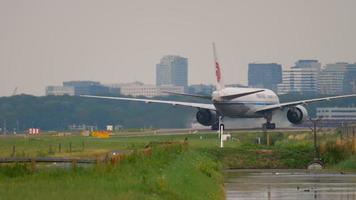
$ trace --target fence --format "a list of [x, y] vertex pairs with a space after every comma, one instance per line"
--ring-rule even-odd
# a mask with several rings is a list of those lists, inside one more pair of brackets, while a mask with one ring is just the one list
[[[113, 165], [121, 164], [119, 163], [126, 158], [134, 152], [133, 150], [125, 150], [123, 151], [114, 151], [107, 153], [100, 157], [96, 157], [95, 159], [85, 158], [61, 157], [13, 157], [15, 156], [10, 157], [0, 158], [0, 164], [19, 163], [31, 163], [31, 167], [34, 171], [37, 163], [70, 163], [75, 170], [78, 164], [94, 164], [105, 163]], [[152, 143], [148, 144], [145, 148], [136, 150], [143, 155], [149, 157], [152, 155], [152, 146], [159, 146], [164, 148], [168, 148], [174, 145], [179, 145], [183, 151], [187, 149], [187, 141], [181, 143], [179, 142], [166, 142]], [[13, 155], [15, 155], [16, 148], [17, 147], [13, 146]], [[70, 142], [70, 148], [72, 146]], [[59, 145], [59, 149], [62, 147]], [[51, 146], [50, 149], [51, 151]]]
[[356, 139], [356, 124], [344, 124], [341, 128], [340, 126], [341, 133], [341, 137], [344, 138], [349, 138]]

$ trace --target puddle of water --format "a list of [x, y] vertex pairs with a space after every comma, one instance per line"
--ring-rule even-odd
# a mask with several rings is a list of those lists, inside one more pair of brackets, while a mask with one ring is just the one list
[[320, 200], [356, 200], [356, 174], [321, 173], [309, 173], [301, 171], [281, 171], [275, 170], [274, 172], [270, 171], [251, 172], [245, 171], [237, 170], [235, 171], [230, 171], [226, 173], [225, 189], [228, 200], [252, 200], [256, 199], [277, 200], [317, 199]]

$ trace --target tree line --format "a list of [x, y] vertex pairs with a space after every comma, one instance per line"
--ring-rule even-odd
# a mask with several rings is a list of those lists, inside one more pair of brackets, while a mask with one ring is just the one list
[[[69, 126], [74, 124], [79, 125], [83, 124], [96, 126], [102, 130], [108, 125], [121, 125], [125, 128], [180, 128], [189, 127], [191, 123], [195, 121], [195, 114], [197, 110], [192, 108], [174, 107], [169, 105], [151, 104], [146, 104], [138, 102], [97, 99], [92, 99], [75, 96], [49, 96], [37, 97], [29, 95], [16, 95], [18, 96], [4, 97], [0, 97], [0, 127], [4, 128], [5, 125], [8, 131], [23, 131], [29, 128], [39, 128], [46, 131], [55, 130], [67, 130]], [[311, 116], [315, 116], [316, 107], [320, 106], [324, 107], [333, 106], [355, 106], [355, 98], [350, 98], [346, 99], [342, 99], [329, 102], [322, 102], [308, 105], [308, 109]], [[321, 97], [314, 95], [306, 95], [295, 94], [280, 96], [281, 102], [292, 101], [304, 99]], [[162, 100], [192, 101], [199, 102], [199, 100], [190, 98], [174, 96], [161, 97]], [[200, 100], [202, 101], [209, 104], [209, 101]]]
[[[8, 131], [18, 130], [22, 131], [32, 127], [44, 130], [67, 130], [69, 126], [74, 124], [79, 125], [83, 124], [96, 126], [101, 129], [106, 128], [106, 125], [121, 125], [125, 128], [141, 127], [164, 128], [177, 128], [186, 127], [193, 119], [195, 110], [187, 108], [180, 109], [168, 105], [148, 104], [137, 102], [120, 101], [99, 99], [92, 99], [75, 96], [48, 96], [38, 97], [27, 95], [17, 95], [19, 96], [4, 97], [0, 98], [0, 128], [5, 126]], [[167, 101], [173, 97], [166, 97]]]

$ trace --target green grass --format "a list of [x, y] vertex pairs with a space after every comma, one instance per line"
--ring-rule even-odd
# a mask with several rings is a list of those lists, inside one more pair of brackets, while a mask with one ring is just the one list
[[313, 158], [313, 149], [311, 143], [305, 142], [290, 142], [284, 141], [280, 143], [276, 143], [276, 145], [267, 147], [263, 145], [249, 144], [242, 144], [235, 147], [228, 147], [221, 149], [211, 149], [210, 153], [223, 163], [224, 168], [237, 169], [253, 169], [260, 168], [258, 169], [294, 168], [292, 169], [301, 168], [306, 168], [308, 164]]
[[[289, 135], [294, 133], [283, 134], [279, 133], [271, 133], [275, 145], [268, 147], [264, 145], [258, 145], [254, 144], [256, 137], [261, 137], [263, 142], [264, 136], [262, 133], [232, 133], [233, 140], [228, 141], [224, 143], [224, 149], [219, 148], [219, 140], [216, 134], [210, 134], [198, 133], [200, 134], [188, 135], [154, 136], [134, 137], [112, 137], [108, 139], [99, 139], [90, 137], [72, 136], [59, 137], [55, 136], [25, 137], [12, 137], [0, 138], [0, 156], [11, 156], [12, 152], [12, 146], [16, 145], [16, 156], [63, 156], [86, 157], [94, 157], [115, 150], [125, 150], [142, 148], [150, 142], [169, 141], [183, 141], [187, 139], [192, 150], [205, 151], [226, 168], [301, 168], [305, 167], [312, 158], [310, 143], [290, 142], [282, 141]], [[72, 143], [72, 152], [69, 152], [69, 144]], [[272, 153], [265, 152], [263, 150], [270, 150]], [[58, 148], [61, 143], [61, 153]]]
[[[133, 150], [133, 154], [129, 156], [117, 166], [103, 165], [88, 167], [79, 167], [75, 170], [61, 167], [38, 167], [35, 172], [27, 165], [0, 165], [0, 199], [77, 199], [224, 199], [222, 169], [231, 168], [249, 169], [254, 168], [306, 168], [309, 162], [313, 160], [313, 147], [310, 133], [303, 141], [287, 139], [289, 135], [294, 135], [298, 133], [271, 133], [274, 146], [270, 146], [254, 144], [256, 137], [261, 137], [264, 142], [266, 137], [261, 133], [232, 133], [233, 140], [226, 141], [223, 150], [219, 148], [219, 141], [216, 134], [208, 134], [202, 133], [186, 135], [152, 136], [131, 136], [129, 132], [125, 138], [124, 132], [119, 135], [106, 139], [78, 136], [66, 136], [62, 137], [46, 135], [35, 137], [0, 137], [0, 157], [12, 156], [12, 146], [16, 146], [16, 156], [40, 156], [95, 157], [117, 150]], [[334, 168], [351, 169], [356, 169], [356, 159], [345, 156], [343, 160], [337, 162]], [[160, 142], [182, 142], [188, 140], [188, 149], [183, 148], [176, 144], [168, 148], [156, 144]], [[139, 150], [150, 144], [153, 146], [153, 152], [151, 156], [144, 156]], [[332, 150], [327, 149], [323, 156], [334, 154]], [[69, 151], [69, 144], [72, 144], [72, 152]], [[61, 143], [62, 151], [57, 148]], [[323, 135], [322, 140], [329, 139]]]
[[[195, 135], [180, 135], [158, 136], [135, 136], [131, 137], [119, 136], [114, 136], [107, 139], [102, 139], [90, 137], [76, 136], [61, 136], [63, 137], [46, 135], [32, 137], [26, 136], [22, 136], [0, 137], [0, 157], [12, 156], [13, 146], [15, 146], [16, 152], [16, 156], [72, 156], [83, 157], [92, 156], [96, 154], [116, 150], [122, 150], [142, 148], [150, 142], [171, 141], [183, 141], [186, 137], [193, 148], [205, 147], [218, 147], [219, 143], [216, 135], [202, 133]], [[72, 146], [72, 152], [69, 152], [70, 143]], [[61, 145], [61, 152], [59, 152], [59, 145]], [[199, 139], [201, 135], [203, 139]], [[130, 135], [130, 132], [125, 135]], [[83, 148], [83, 143], [84, 145], [84, 151]]]
[[347, 159], [346, 159], [331, 167], [332, 169], [343, 170], [354, 170], [352, 171], [356, 170], [356, 156], [354, 155], [352, 156], [351, 156]]
[[159, 147], [154, 147], [153, 152], [151, 156], [145, 156], [138, 152], [131, 155], [118, 166], [102, 165], [86, 168], [79, 168], [76, 170], [55, 168], [47, 169], [41, 169], [34, 172], [30, 170], [28, 166], [20, 165], [2, 167], [0, 171], [0, 199], [224, 199], [224, 192], [222, 186], [222, 178], [220, 174], [220, 169], [216, 162], [204, 153], [190, 150], [183, 150], [178, 144], [167, 148]]
[[[127, 149], [138, 148], [142, 147], [147, 143], [147, 139], [143, 138], [119, 138], [101, 139], [89, 137], [75, 136], [66, 136], [62, 137], [52, 136], [41, 136], [37, 137], [12, 137], [0, 138], [0, 156], [11, 156], [13, 149], [14, 145], [16, 149], [16, 156], [47, 156], [49, 155], [54, 156], [58, 155], [59, 156], [69, 155], [74, 156], [85, 156], [105, 151], [121, 149]], [[59, 152], [59, 146], [61, 146], [61, 152]], [[72, 148], [70, 153], [70, 143]], [[83, 148], [83, 143], [84, 145], [84, 151]]]

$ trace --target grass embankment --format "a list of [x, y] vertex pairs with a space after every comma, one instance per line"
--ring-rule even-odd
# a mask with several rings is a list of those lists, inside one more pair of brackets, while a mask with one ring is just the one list
[[[108, 139], [100, 139], [88, 137], [74, 136], [59, 137], [55, 136], [23, 137], [6, 137], [0, 138], [0, 156], [5, 157], [12, 156], [12, 146], [16, 146], [15, 156], [55, 156], [78, 157], [94, 157], [105, 154], [111, 151], [132, 150], [136, 152], [125, 159], [117, 166], [105, 165], [100, 165], [93, 167], [78, 168], [74, 171], [69, 168], [43, 168], [33, 171], [25, 165], [0, 165], [0, 199], [118, 199], [224, 199], [222, 169], [231, 168], [249, 169], [254, 168], [274, 169], [279, 168], [305, 168], [313, 159], [314, 151], [311, 133], [271, 133], [273, 145], [269, 146], [255, 144], [256, 137], [262, 138], [262, 143], [265, 143], [265, 136], [261, 133], [232, 133], [233, 139], [225, 142], [223, 150], [219, 148], [219, 141], [216, 134], [200, 134], [190, 135], [132, 137], [112, 137]], [[337, 135], [325, 135], [320, 137], [320, 153], [328, 169], [356, 169], [355, 148], [348, 142], [337, 140]], [[176, 146], [167, 149], [157, 146], [153, 147], [152, 156], [145, 156], [137, 152], [151, 142], [183, 141], [187, 139], [189, 144], [187, 149]], [[59, 152], [59, 143], [62, 147]], [[71, 152], [69, 146], [73, 147]]]
[[356, 156], [351, 156], [353, 157], [350, 157], [332, 166], [331, 169], [343, 170], [356, 171]]
[[[75, 136], [54, 136], [45, 135], [41, 136], [21, 136], [0, 138], [0, 156], [3, 157], [9, 156], [22, 157], [53, 156], [87, 157], [99, 155], [112, 150], [125, 150], [143, 148], [149, 141], [148, 139], [143, 137], [123, 138], [119, 138], [101, 139], [89, 137]], [[13, 147], [15, 147], [15, 153], [13, 156]]]
[[321, 143], [320, 148], [320, 152], [322, 156], [323, 161], [326, 163], [326, 167], [329, 169], [337, 170], [356, 171], [356, 138], [348, 137], [350, 138], [339, 138], [327, 139]]
[[[219, 165], [208, 155], [200, 151], [196, 151], [191, 148], [187, 148], [180, 143], [167, 146], [153, 145], [151, 154], [143, 153], [137, 150], [144, 146], [143, 140], [147, 145], [147, 139], [134, 139], [122, 138], [132, 145], [124, 144], [122, 148], [135, 147], [134, 153], [128, 156], [115, 166], [105, 164], [91, 167], [79, 167], [75, 170], [70, 169], [56, 168], [40, 169], [32, 172], [28, 165], [16, 165], [2, 166], [0, 169], [0, 199], [117, 199], [224, 199], [223, 181], [220, 172]], [[111, 142], [115, 143], [119, 138], [102, 140], [97, 144], [101, 149], [112, 150]], [[73, 143], [79, 138], [73, 137], [66, 139]], [[46, 141], [51, 139], [45, 137]], [[121, 147], [116, 144], [116, 148]]]
[[231, 169], [297, 169], [306, 168], [308, 164], [312, 160], [313, 156], [313, 150], [312, 145], [308, 142], [279, 142], [274, 145], [269, 147], [265, 146], [258, 145], [252, 144], [242, 144], [236, 147], [229, 147], [212, 152], [218, 159], [222, 161], [224, 167]]
[[[224, 168], [241, 169], [298, 169], [306, 169], [314, 158], [314, 152], [313, 135], [307, 132], [305, 133], [295, 133], [270, 133], [273, 145], [267, 146], [254, 144], [255, 137], [266, 138], [262, 133], [240, 134], [232, 134], [233, 137], [238, 139], [238, 142], [234, 144], [228, 143], [224, 149], [211, 149], [211, 152], [219, 161], [220, 159]], [[320, 157], [323, 162], [326, 169], [335, 170], [343, 170], [356, 171], [356, 138], [342, 138], [336, 133], [329, 133], [318, 134], [318, 150], [320, 153]], [[261, 143], [265, 143], [264, 139]]]

